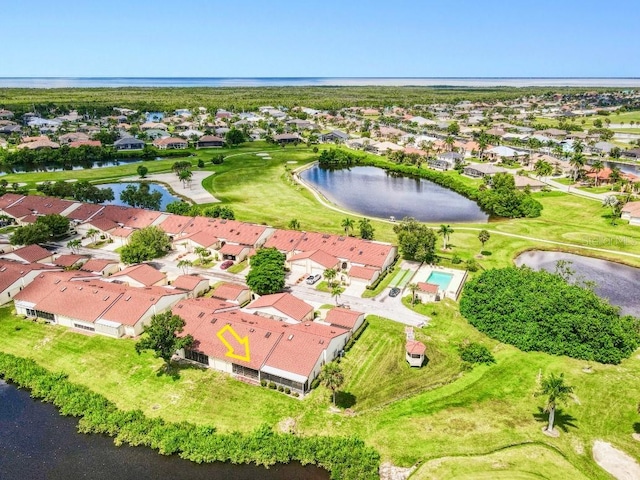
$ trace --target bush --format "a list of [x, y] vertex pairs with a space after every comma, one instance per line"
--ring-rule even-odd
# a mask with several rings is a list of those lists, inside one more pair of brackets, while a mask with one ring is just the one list
[[284, 391], [286, 394], [290, 394], [291, 392], [290, 388], [288, 387], [287, 386], [284, 390]]
[[458, 264], [462, 263], [462, 259], [461, 258], [458, 254], [454, 254], [451, 259], [452, 264]]
[[265, 387], [266, 385], [267, 387], [267, 381], [263, 379], [260, 382], [261, 386]]
[[276, 387], [277, 387], [275, 383], [271, 381], [270, 383], [269, 381], [268, 387], [271, 389], [276, 389]]
[[495, 359], [486, 346], [476, 343], [466, 343], [459, 346], [460, 356], [462, 360], [471, 364], [490, 364], [495, 363]]
[[199, 159], [197, 163], [198, 168], [204, 168], [205, 164], [203, 160], [201, 159]]
[[284, 392], [284, 388], [281, 384], [280, 386], [278, 386], [277, 390], [280, 392]]
[[469, 272], [476, 272], [479, 270], [479, 266], [478, 262], [474, 259], [470, 259], [466, 261], [466, 267]]
[[630, 316], [621, 316], [617, 307], [612, 306], [589, 289], [582, 286], [568, 283], [561, 275], [524, 268], [510, 267], [486, 271], [465, 285], [460, 303], [460, 311], [474, 326], [494, 339], [513, 345], [524, 351], [540, 351], [557, 355], [565, 355], [579, 359], [604, 363], [616, 364], [633, 353], [640, 344], [640, 321]]
[[298, 392], [293, 392], [293, 396], [297, 398], [298, 397], [300, 396]]

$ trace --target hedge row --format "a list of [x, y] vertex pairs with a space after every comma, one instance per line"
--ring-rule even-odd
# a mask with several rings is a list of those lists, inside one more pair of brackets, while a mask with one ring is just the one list
[[113, 437], [117, 446], [126, 443], [133, 446], [145, 446], [150, 447], [165, 455], [177, 454], [181, 457], [198, 463], [231, 462], [235, 464], [250, 463], [267, 466], [298, 460], [302, 464], [315, 464], [331, 472], [331, 479], [378, 479], [379, 454], [355, 437], [299, 436], [274, 432], [269, 426], [264, 425], [251, 433], [217, 433], [214, 427], [191, 424], [187, 422], [171, 423], [158, 418], [147, 418], [141, 410], [122, 411], [103, 396], [93, 392], [83, 386], [70, 382], [65, 374], [51, 372], [38, 365], [32, 360], [0, 353], [0, 376], [31, 391], [31, 396], [53, 404], [58, 407], [62, 415], [79, 417], [78, 430], [83, 433], [96, 433], [107, 434]]

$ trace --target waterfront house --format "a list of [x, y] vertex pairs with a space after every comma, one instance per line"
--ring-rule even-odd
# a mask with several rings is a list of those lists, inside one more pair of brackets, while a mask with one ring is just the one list
[[498, 173], [506, 173], [508, 170], [502, 167], [498, 167], [491, 164], [486, 164], [472, 163], [464, 167], [463, 171], [465, 175], [475, 178], [482, 178], [486, 176], [492, 176]]
[[170, 137], [165, 137], [163, 138], [158, 138], [152, 142], [153, 146], [161, 150], [172, 149], [186, 149], [188, 146], [188, 142], [182, 138]]
[[126, 150], [140, 150], [144, 148], [145, 144], [142, 140], [137, 139], [133, 137], [126, 137], [118, 140], [114, 142], [114, 148], [119, 151]]
[[220, 148], [224, 146], [224, 140], [222, 137], [210, 135], [205, 135], [201, 137], [197, 143], [197, 148]]

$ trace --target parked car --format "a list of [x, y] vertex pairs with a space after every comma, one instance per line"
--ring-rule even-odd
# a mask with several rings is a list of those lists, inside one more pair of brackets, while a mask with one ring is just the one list
[[319, 281], [322, 278], [320, 274], [315, 274], [317, 275], [311, 275], [307, 277], [306, 282], [307, 284], [312, 285]]
[[225, 270], [232, 266], [235, 263], [231, 260], [227, 260], [221, 263], [220, 267], [223, 270]]
[[390, 291], [389, 296], [391, 297], [395, 297], [399, 295], [401, 291], [399, 288], [395, 287], [393, 287]]

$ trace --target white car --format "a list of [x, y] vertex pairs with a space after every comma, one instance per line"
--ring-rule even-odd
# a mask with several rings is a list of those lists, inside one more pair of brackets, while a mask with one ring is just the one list
[[319, 281], [322, 278], [320, 274], [315, 274], [317, 275], [311, 275], [307, 277], [306, 282], [307, 284], [312, 285]]

